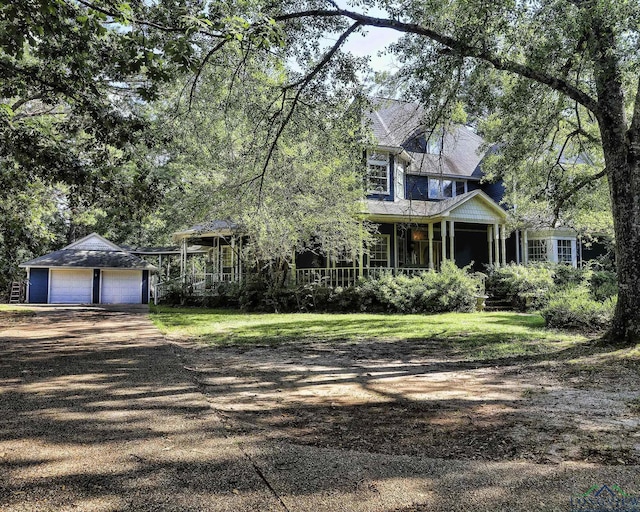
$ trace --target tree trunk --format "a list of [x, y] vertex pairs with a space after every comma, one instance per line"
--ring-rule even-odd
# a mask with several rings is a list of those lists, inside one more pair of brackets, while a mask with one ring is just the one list
[[[615, 164], [609, 173], [609, 178], [616, 243], [616, 261], [619, 291], [615, 314], [609, 335], [610, 341], [619, 344], [631, 345], [640, 342], [640, 162], [633, 158], [628, 158], [630, 152], [624, 147], [611, 149], [610, 153], [615, 153]], [[614, 158], [607, 160], [607, 166], [612, 165]], [[627, 158], [621, 158], [626, 154]]]
[[604, 114], [599, 121], [611, 199], [615, 234], [616, 262], [618, 282], [618, 300], [612, 325], [608, 335], [609, 341], [616, 344], [631, 345], [640, 342], [640, 159], [638, 153], [639, 136], [626, 128], [623, 103], [616, 101], [615, 95], [609, 95], [601, 102]]
[[633, 128], [629, 129], [626, 118], [624, 89], [620, 65], [616, 57], [618, 52], [614, 32], [606, 20], [598, 18], [592, 28], [592, 54], [594, 58], [595, 83], [598, 97], [598, 119], [611, 199], [616, 248], [616, 262], [618, 282], [618, 300], [608, 340], [614, 344], [633, 345], [640, 342], [640, 157], [639, 150], [640, 136]]

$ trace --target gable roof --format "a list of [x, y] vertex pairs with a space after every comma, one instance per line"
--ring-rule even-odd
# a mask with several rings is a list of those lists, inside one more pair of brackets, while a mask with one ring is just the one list
[[382, 146], [395, 147], [402, 147], [403, 144], [420, 133], [422, 128], [422, 120], [424, 116], [424, 109], [418, 104], [389, 99], [383, 99], [379, 98], [373, 100], [374, 110], [368, 113], [367, 118], [371, 124], [371, 128], [378, 144]]
[[[486, 222], [489, 215], [491, 221], [504, 222], [507, 217], [507, 213], [487, 195], [482, 190], [475, 190], [451, 198], [440, 201], [400, 200], [394, 201], [366, 200], [366, 212], [373, 217], [401, 217], [405, 220], [410, 221], [426, 220], [428, 218], [453, 217], [456, 210], [462, 210], [463, 205], [475, 203], [482, 208], [475, 213], [484, 215], [476, 220]], [[471, 215], [474, 213], [465, 211], [465, 215]], [[474, 221], [470, 217], [468, 221]]]
[[479, 165], [483, 157], [481, 150], [483, 139], [469, 128], [463, 125], [455, 125], [452, 130], [446, 132], [443, 137], [441, 154], [428, 154], [425, 148], [417, 148], [413, 142], [416, 138], [425, 136], [424, 120], [424, 110], [419, 104], [387, 99], [375, 99], [374, 104], [375, 110], [366, 115], [379, 147], [404, 149], [412, 161], [406, 172], [410, 174], [423, 174], [470, 178], [476, 180], [480, 180]]
[[102, 268], [111, 268], [141, 270], [155, 270], [156, 267], [107, 240], [96, 233], [91, 234], [61, 249], [20, 264], [21, 268], [39, 267]]
[[70, 244], [62, 249], [96, 250], [111, 251], [118, 251], [123, 249], [96, 233], [91, 234], [86, 236], [85, 237]]

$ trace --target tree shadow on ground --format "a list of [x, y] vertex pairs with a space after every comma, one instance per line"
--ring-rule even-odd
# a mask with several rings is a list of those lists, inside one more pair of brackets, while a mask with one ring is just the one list
[[[519, 406], [517, 399], [499, 397], [502, 377], [489, 369], [494, 365], [512, 366], [513, 359], [463, 363], [469, 371], [480, 371], [487, 394], [473, 400], [452, 396], [442, 400], [416, 399], [414, 388], [393, 389], [385, 386], [385, 379], [437, 377], [445, 387], [449, 374], [460, 362], [418, 360], [439, 350], [431, 339], [416, 343], [400, 342], [390, 354], [388, 342], [367, 343], [365, 347], [336, 345], [289, 351], [268, 347], [241, 352], [234, 348], [197, 351], [198, 361], [190, 361], [186, 350], [168, 345], [135, 316], [89, 310], [74, 313], [74, 318], [52, 311], [24, 324], [24, 333], [0, 340], [0, 471], [0, 509], [66, 510], [72, 508], [106, 510], [282, 510], [265, 481], [288, 497], [317, 496], [319, 505], [352, 495], [354, 509], [385, 510], [396, 506], [379, 501], [380, 489], [401, 479], [421, 479], [422, 500], [451, 511], [452, 487], [482, 492], [494, 490], [496, 474], [486, 477], [486, 466], [468, 466], [475, 461], [512, 461], [525, 453], [509, 433]], [[290, 400], [285, 395], [290, 392], [314, 392], [337, 382], [377, 397], [376, 401], [346, 402], [340, 396]], [[558, 503], [566, 494], [545, 465], [530, 470], [543, 480]], [[208, 393], [209, 405], [193, 384], [193, 378]], [[476, 504], [476, 510], [491, 510], [491, 499]], [[221, 413], [223, 421], [210, 411], [210, 404]], [[238, 450], [238, 438], [247, 451]], [[434, 457], [450, 462], [433, 463]], [[413, 455], [412, 462], [402, 456]]]

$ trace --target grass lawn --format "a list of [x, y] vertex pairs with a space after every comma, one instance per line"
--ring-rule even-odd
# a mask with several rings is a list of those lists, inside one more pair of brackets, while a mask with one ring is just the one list
[[446, 343], [454, 354], [471, 359], [477, 359], [546, 353], [562, 350], [587, 342], [590, 338], [580, 335], [545, 329], [543, 320], [539, 315], [504, 312], [488, 313], [454, 313], [431, 315], [395, 315], [359, 313], [353, 314], [281, 314], [247, 313], [234, 310], [219, 310], [157, 306], [151, 308], [151, 319], [163, 333], [201, 341], [213, 345], [246, 344], [273, 345], [322, 341], [348, 343], [364, 343], [371, 341], [431, 340]]

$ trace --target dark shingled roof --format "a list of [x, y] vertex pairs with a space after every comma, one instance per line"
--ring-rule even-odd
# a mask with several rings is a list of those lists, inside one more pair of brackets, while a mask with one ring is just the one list
[[367, 117], [374, 135], [379, 146], [406, 149], [413, 162], [407, 170], [408, 174], [423, 174], [480, 179], [479, 164], [483, 156], [480, 152], [483, 139], [466, 126], [458, 125], [451, 132], [447, 132], [444, 137], [442, 153], [438, 155], [418, 150], [414, 141], [418, 136], [424, 136], [425, 131], [423, 125], [424, 112], [421, 106], [417, 104], [387, 99], [378, 99], [374, 101], [375, 111], [369, 113]]
[[155, 270], [156, 267], [136, 256], [125, 251], [104, 250], [62, 249], [31, 260], [21, 264], [20, 267], [63, 267], [86, 268], [115, 268], [145, 270]]

